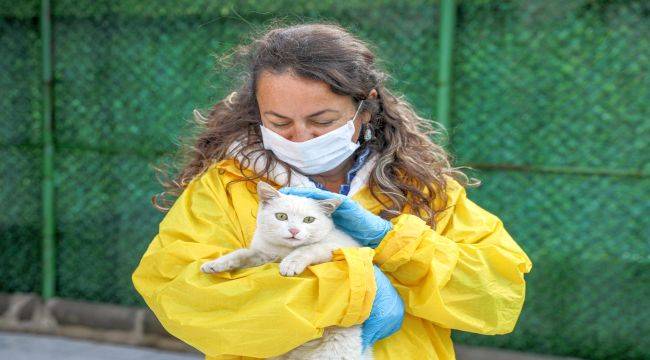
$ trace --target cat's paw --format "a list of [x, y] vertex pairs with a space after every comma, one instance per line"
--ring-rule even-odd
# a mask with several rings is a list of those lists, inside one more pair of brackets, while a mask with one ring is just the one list
[[233, 259], [222, 258], [218, 258], [218, 259], [204, 263], [201, 267], [201, 271], [205, 273], [216, 273], [228, 271], [236, 268], [237, 262]]
[[306, 259], [299, 257], [288, 257], [281, 261], [279, 266], [280, 274], [284, 276], [295, 276], [301, 274], [310, 263]]

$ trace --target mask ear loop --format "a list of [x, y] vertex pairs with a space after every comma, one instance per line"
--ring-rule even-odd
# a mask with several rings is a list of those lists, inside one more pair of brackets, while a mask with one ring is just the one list
[[353, 118], [353, 119], [357, 119], [356, 118], [361, 110], [363, 106], [362, 106], [365, 100], [366, 99], [362, 99], [360, 102], [358, 107]]

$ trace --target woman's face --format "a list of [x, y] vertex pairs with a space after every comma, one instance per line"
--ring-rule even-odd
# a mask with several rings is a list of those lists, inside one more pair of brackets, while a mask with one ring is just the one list
[[[355, 115], [357, 108], [350, 96], [339, 95], [332, 92], [327, 84], [321, 81], [300, 78], [289, 72], [274, 74], [266, 71], [261, 73], [257, 86], [256, 95], [263, 126], [291, 141], [298, 142], [303, 142], [317, 137], [341, 127]], [[354, 121], [355, 131], [351, 141], [357, 142], [362, 122], [367, 122], [368, 113], [360, 113]]]

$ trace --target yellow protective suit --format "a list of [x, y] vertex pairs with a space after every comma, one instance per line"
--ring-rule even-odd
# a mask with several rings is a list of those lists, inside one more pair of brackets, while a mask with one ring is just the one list
[[[281, 277], [276, 263], [219, 274], [205, 274], [200, 271], [201, 264], [235, 249], [249, 246], [255, 228], [258, 200], [252, 183], [238, 182], [226, 189], [226, 183], [242, 177], [234, 160], [224, 160], [211, 166], [208, 171], [191, 182], [160, 223], [159, 232], [153, 239], [132, 276], [135, 287], [166, 329], [173, 335], [204, 353], [207, 359], [243, 359], [275, 356], [322, 335], [323, 328], [329, 326], [348, 326], [361, 323], [369, 316], [375, 291], [372, 263], [378, 264], [391, 280], [404, 301], [406, 312], [402, 328], [398, 332], [374, 345], [375, 359], [455, 359], [451, 337], [451, 328], [481, 334], [503, 334], [513, 331], [525, 298], [524, 274], [530, 271], [533, 264], [504, 228], [499, 219], [467, 198], [461, 185], [448, 176], [448, 210], [439, 214], [435, 232], [417, 216], [406, 213], [393, 218], [394, 228], [385, 237], [378, 248], [348, 248], [335, 251], [334, 261], [308, 267], [299, 277]], [[351, 197], [376, 215], [382, 208], [365, 187]]]

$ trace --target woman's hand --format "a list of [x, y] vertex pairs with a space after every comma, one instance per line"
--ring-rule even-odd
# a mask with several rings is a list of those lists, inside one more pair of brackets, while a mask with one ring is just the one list
[[386, 275], [374, 264], [375, 281], [377, 289], [369, 317], [362, 325], [362, 343], [364, 351], [368, 346], [372, 347], [375, 342], [391, 335], [400, 329], [404, 318], [404, 305], [402, 300]]
[[346, 196], [317, 188], [295, 187], [285, 187], [278, 190], [283, 194], [307, 197], [318, 200], [337, 198], [343, 198], [343, 203], [332, 213], [332, 218], [336, 226], [340, 228], [352, 237], [363, 246], [367, 246], [373, 248], [377, 247], [388, 231], [392, 229], [392, 223], [372, 213], [350, 198]]
[[[279, 190], [282, 194], [302, 196], [320, 200], [335, 198], [343, 198], [343, 203], [333, 212], [332, 217], [335, 224], [364, 246], [377, 247], [387, 232], [392, 229], [392, 223], [373, 214], [348, 197], [343, 195], [316, 188], [284, 187]], [[400, 329], [404, 316], [404, 303], [388, 278], [375, 264], [374, 267], [375, 280], [377, 289], [369, 317], [362, 325], [362, 342], [364, 351], [368, 346], [372, 346], [375, 342], [391, 335]]]

